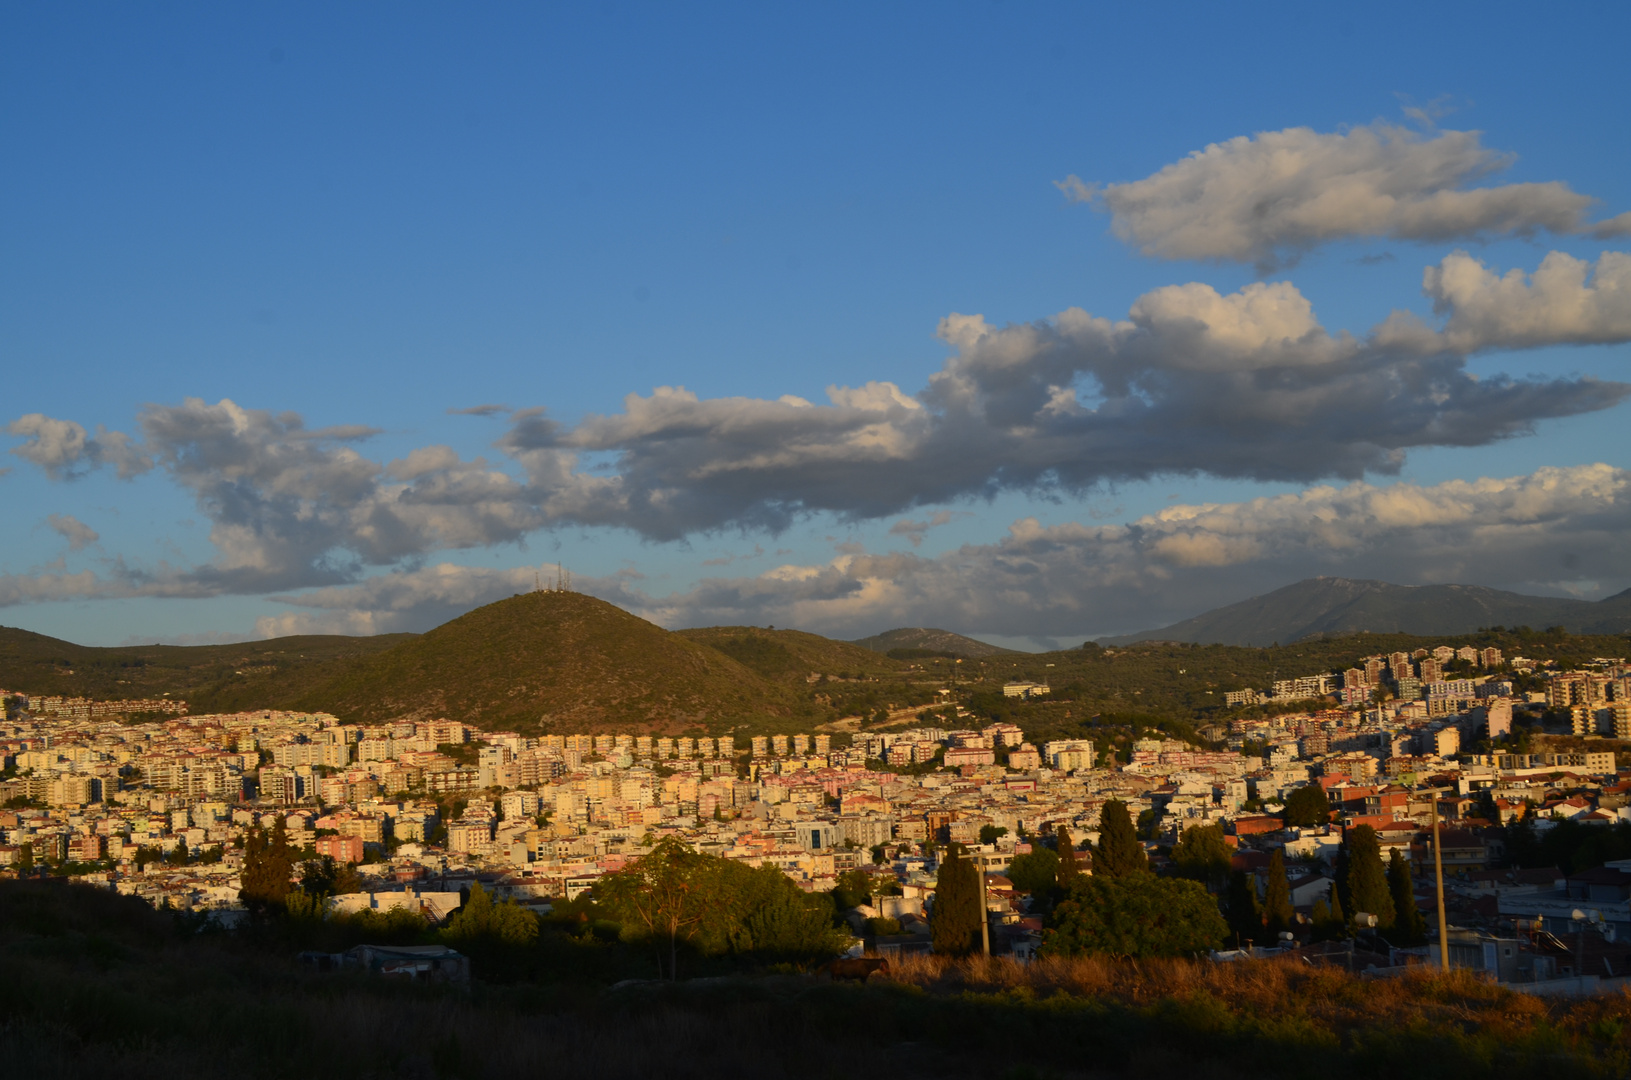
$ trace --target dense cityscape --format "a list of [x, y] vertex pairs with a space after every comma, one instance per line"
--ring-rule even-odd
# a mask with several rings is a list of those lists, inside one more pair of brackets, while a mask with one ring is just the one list
[[[1089, 738], [1029, 743], [1022, 725], [979, 722], [947, 687], [934, 706], [862, 731], [860, 716], [813, 734], [740, 736], [544, 735], [481, 731], [454, 719], [358, 727], [325, 715], [267, 711], [191, 716], [179, 702], [98, 702], [8, 693], [0, 864], [12, 875], [53, 873], [233, 926], [241, 917], [246, 840], [255, 830], [282, 835], [298, 866], [330, 861], [344, 887], [319, 898], [334, 913], [404, 909], [440, 926], [467, 900], [472, 886], [543, 913], [587, 894], [667, 837], [710, 856], [779, 871], [806, 893], [832, 893], [860, 871], [868, 896], [844, 910], [853, 952], [899, 953], [930, 949], [938, 872], [949, 852], [964, 852], [986, 876], [989, 949], [1025, 958], [1044, 945], [1046, 900], [1022, 871], [1027, 858], [1067, 834], [1089, 874], [1106, 803], [1124, 806], [1154, 866], [1181, 871], [1182, 853], [1209, 834], [1260, 903], [1270, 892], [1271, 860], [1296, 914], [1278, 940], [1256, 934], [1257, 948], [1315, 945], [1317, 906], [1330, 904], [1345, 838], [1356, 828], [1373, 830], [1381, 856], [1403, 855], [1420, 909], [1434, 906], [1432, 817], [1442, 820], [1439, 859], [1448, 878], [1452, 953], [1507, 980], [1583, 990], [1614, 967], [1584, 965], [1575, 942], [1589, 925], [1595, 950], [1631, 956], [1631, 858], [1594, 867], [1511, 869], [1507, 838], [1521, 828], [1532, 846], [1558, 825], [1611, 826], [1631, 821], [1631, 783], [1605, 742], [1631, 734], [1631, 671], [1621, 658], [1598, 658], [1581, 670], [1557, 670], [1491, 649], [1439, 647], [1363, 658], [1345, 672], [1309, 674], [1230, 694], [1231, 718], [1206, 727], [1199, 742], [1143, 736], [1119, 759]], [[1428, 961], [1436, 945], [1391, 942], [1354, 923], [1344, 962], [1386, 968]], [[1002, 692], [1019, 703], [1049, 695], [1046, 684], [1012, 682]], [[1533, 752], [1528, 743], [1552, 729], [1575, 748]], [[1315, 790], [1324, 813], [1287, 812]], [[1499, 942], [1508, 960], [1487, 964], [1485, 944]]]

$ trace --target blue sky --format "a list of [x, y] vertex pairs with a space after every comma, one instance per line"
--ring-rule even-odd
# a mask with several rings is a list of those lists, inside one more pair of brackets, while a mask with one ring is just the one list
[[[921, 623], [1037, 646], [1157, 625], [1318, 572], [1597, 596], [1631, 585], [1626, 553], [1625, 304], [1599, 258], [1631, 249], [1625, 230], [1592, 230], [1631, 209], [1622, 49], [1631, 21], [1623, 5], [1378, 5], [1349, 9], [979, 5], [780, 5], [432, 6], [13, 6], [0, 13], [0, 196], [0, 325], [10, 426], [0, 621], [87, 643], [220, 639], [290, 631], [418, 629], [523, 586], [539, 563], [565, 562], [583, 587], [669, 625], [755, 621], [850, 636]], [[898, 406], [875, 432], [778, 437], [777, 398], [796, 395], [828, 424], [828, 388], [889, 383], [914, 402], [949, 361], [1014, 345], [997, 331], [1079, 309], [1115, 321], [1156, 291], [1193, 282], [1216, 291], [1294, 288], [1323, 330], [1363, 337], [1398, 310], [1443, 335], [1428, 346], [1467, 403], [1394, 434], [1386, 460], [1324, 436], [1334, 414], [1216, 419], [1228, 437], [1192, 435], [1195, 401], [1131, 440], [1022, 425], [961, 436], [949, 405]], [[1198, 239], [1229, 207], [1155, 202], [1073, 201], [1062, 181], [1127, 186], [1216, 143], [1296, 129], [1345, 141], [1307, 144], [1314, 192], [1340, 190], [1366, 163], [1346, 150], [1355, 131], [1426, 154], [1476, 130], [1484, 170], [1420, 190], [1423, 200], [1510, 187], [1507, 209], [1358, 226], [1314, 200], [1283, 232], [1213, 250]], [[1422, 272], [1462, 253], [1494, 274], [1535, 272], [1551, 252], [1592, 264], [1589, 304], [1550, 292], [1521, 327], [1485, 292], [1424, 297]], [[1077, 338], [1078, 372], [1134, 362], [1198, 396], [1185, 340], [1109, 360]], [[628, 418], [625, 396], [684, 386], [706, 408], [659, 438]], [[414, 483], [443, 485], [437, 512], [387, 537], [363, 520]], [[1444, 388], [1406, 387], [1338, 418], [1377, 431], [1445, 398]], [[187, 425], [221, 424], [223, 399], [248, 412], [230, 452]], [[986, 346], [936, 336], [950, 314], [983, 315]], [[1501, 375], [1540, 377], [1500, 406], [1477, 395]], [[30, 415], [80, 427], [91, 448], [44, 438]], [[637, 506], [580, 478], [633, 485], [654, 476]], [[526, 414], [450, 414], [484, 404], [546, 411], [548, 433]], [[572, 447], [570, 484], [537, 440]], [[999, 413], [995, 383], [980, 382], [981, 425]], [[1087, 375], [1067, 388], [1091, 411], [1101, 399]], [[1393, 502], [1438, 508], [1400, 516], [1375, 505], [1394, 487]], [[99, 427], [130, 436], [122, 470]], [[1227, 351], [1219, 362], [1258, 372], [1271, 361]], [[231, 458], [289, 462], [249, 477]], [[1549, 182], [1597, 202], [1575, 214]], [[505, 478], [501, 496], [446, 495]], [[874, 457], [849, 458], [857, 439], [883, 439]], [[385, 470], [428, 446], [443, 456]], [[939, 408], [932, 435], [910, 425]]]

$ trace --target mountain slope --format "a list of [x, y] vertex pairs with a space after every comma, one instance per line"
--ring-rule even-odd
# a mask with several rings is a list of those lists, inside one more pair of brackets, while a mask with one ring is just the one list
[[883, 654], [896, 649], [928, 650], [934, 652], [948, 652], [971, 658], [1012, 654], [1012, 651], [945, 630], [929, 628], [897, 628], [852, 643]]
[[171, 697], [187, 701], [193, 713], [270, 707], [333, 678], [352, 660], [382, 652], [414, 637], [408, 633], [373, 637], [301, 636], [223, 645], [189, 646], [146, 645], [117, 647], [84, 646], [15, 628], [0, 627], [0, 688], [21, 693], [90, 697], [105, 700]]
[[1575, 634], [1613, 634], [1631, 632], [1631, 589], [1598, 602], [1530, 596], [1478, 586], [1461, 585], [1399, 586], [1387, 582], [1324, 577], [1305, 580], [1264, 595], [1219, 608], [1164, 628], [1103, 640], [1112, 645], [1158, 640], [1255, 646], [1290, 642], [1312, 636], [1364, 632], [1399, 632], [1426, 636], [1464, 634], [1487, 626], [1563, 626]]
[[452, 717], [485, 729], [565, 732], [620, 729], [671, 733], [730, 720], [789, 715], [798, 707], [791, 693], [717, 650], [668, 631], [591, 596], [569, 592], [533, 592], [486, 605], [377, 656], [358, 662], [348, 672], [301, 697], [301, 707], [326, 710], [353, 721], [377, 722], [396, 717], [417, 718]]
[[796, 630], [775, 630], [745, 626], [688, 629], [675, 632], [680, 636], [718, 650], [735, 659], [766, 679], [803, 684], [811, 674], [899, 675], [907, 665], [862, 646]]

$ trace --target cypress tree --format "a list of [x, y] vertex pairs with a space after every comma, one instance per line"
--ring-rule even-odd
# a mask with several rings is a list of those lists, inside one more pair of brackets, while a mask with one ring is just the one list
[[953, 848], [939, 866], [931, 923], [932, 945], [936, 953], [959, 956], [979, 951], [981, 921], [984, 917], [980, 896], [979, 874], [972, 862], [964, 858]]
[[1427, 943], [1425, 919], [1416, 904], [1408, 863], [1396, 848], [1391, 852], [1387, 874], [1388, 884], [1394, 907], [1394, 919], [1392, 937], [1394, 944], [1407, 947]]
[[1365, 913], [1376, 916], [1379, 927], [1390, 927], [1394, 921], [1394, 905], [1385, 868], [1382, 860], [1379, 839], [1373, 827], [1362, 825], [1351, 829], [1345, 846], [1348, 850], [1345, 906], [1350, 916]]
[[256, 826], [249, 830], [245, 843], [245, 860], [240, 879], [240, 900], [251, 910], [262, 911], [283, 905], [290, 888], [293, 861], [287, 841], [287, 832], [284, 823], [280, 818], [269, 840], [263, 828]]
[[1056, 827], [1056, 853], [1058, 857], [1057, 881], [1060, 888], [1067, 893], [1079, 874], [1079, 867], [1073, 839], [1066, 825], [1060, 824]]
[[1316, 900], [1312, 907], [1311, 916], [1313, 939], [1317, 941], [1337, 939], [1347, 935], [1346, 921], [1340, 900], [1333, 889], [1329, 903], [1323, 898]]
[[1102, 874], [1112, 878], [1148, 871], [1148, 859], [1142, 845], [1138, 840], [1125, 803], [1113, 799], [1106, 802], [1101, 810], [1099, 843], [1094, 862], [1095, 875]]
[[1266, 883], [1263, 907], [1266, 930], [1277, 938], [1279, 933], [1290, 930], [1294, 924], [1295, 914], [1289, 893], [1289, 884], [1286, 872], [1283, 849], [1276, 849], [1272, 855]]
[[1348, 892], [1350, 856], [1346, 835], [1339, 846], [1334, 862], [1334, 885], [1331, 895], [1332, 902], [1351, 910], [1350, 896]]
[[1264, 927], [1254, 884], [1250, 876], [1244, 871], [1235, 871], [1230, 874], [1226, 898], [1226, 915], [1229, 928], [1241, 945], [1252, 945], [1262, 934]]

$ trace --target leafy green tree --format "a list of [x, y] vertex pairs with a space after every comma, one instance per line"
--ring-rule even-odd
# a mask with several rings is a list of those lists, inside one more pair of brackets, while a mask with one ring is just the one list
[[1388, 884], [1394, 907], [1393, 929], [1389, 939], [1393, 944], [1403, 947], [1425, 944], [1427, 940], [1426, 921], [1416, 903], [1411, 878], [1409, 864], [1395, 848], [1390, 855], [1387, 873]]
[[1317, 784], [1310, 784], [1291, 791], [1285, 798], [1282, 814], [1286, 826], [1310, 828], [1328, 823], [1330, 808], [1329, 799], [1323, 787]]
[[1044, 899], [1052, 894], [1058, 883], [1060, 859], [1056, 852], [1036, 845], [1031, 852], [1017, 855], [1010, 861], [1006, 875], [1012, 883], [1016, 891], [1030, 894], [1035, 898]]
[[32, 842], [25, 842], [19, 847], [18, 864], [19, 872], [24, 875], [32, 873], [35, 865], [34, 846]]
[[318, 859], [306, 861], [301, 867], [300, 890], [310, 897], [322, 897], [336, 894], [335, 882], [338, 876], [338, 868], [332, 856], [323, 856]]
[[306, 923], [322, 923], [326, 913], [326, 905], [322, 896], [309, 893], [301, 889], [291, 889], [285, 897], [284, 910], [290, 919]]
[[1094, 860], [1094, 877], [1117, 878], [1148, 871], [1148, 857], [1136, 834], [1125, 802], [1113, 799], [1106, 802], [1101, 810], [1099, 843]]
[[512, 899], [495, 904], [490, 895], [479, 883], [475, 883], [466, 902], [449, 919], [441, 934], [444, 939], [456, 943], [479, 941], [494, 942], [517, 947], [529, 946], [536, 941], [539, 929], [537, 917], [529, 910], [518, 905]]
[[985, 916], [981, 899], [979, 874], [974, 865], [954, 850], [939, 865], [931, 919], [932, 942], [935, 953], [957, 956], [967, 955], [979, 950], [981, 943], [981, 923]]
[[830, 894], [806, 894], [772, 865], [759, 868], [695, 852], [673, 837], [665, 838], [625, 869], [602, 877], [594, 890], [598, 908], [621, 925], [624, 939], [656, 945], [659, 971], [677, 978], [680, 948], [703, 955], [753, 955], [776, 959], [801, 959], [837, 953], [845, 936], [834, 929], [836, 909]]
[[189, 850], [185, 838], [178, 838], [176, 844], [171, 853], [170, 861], [175, 865], [181, 866], [187, 864], [189, 860]]
[[1184, 831], [1172, 849], [1171, 856], [1175, 871], [1180, 876], [1201, 882], [1215, 892], [1229, 879], [1232, 855], [1226, 843], [1221, 824], [1192, 825]]
[[980, 827], [979, 834], [979, 842], [983, 845], [994, 844], [1002, 836], [1007, 835], [1008, 829], [988, 823]]
[[[718, 870], [677, 838], [666, 837], [624, 870], [602, 877], [595, 890], [597, 900], [630, 932], [658, 943], [666, 939], [668, 950], [668, 978], [677, 979], [678, 949], [682, 939], [688, 939], [726, 898], [714, 880]], [[658, 951], [659, 976], [663, 971], [663, 957]]]
[[[846, 935], [834, 930], [836, 911], [828, 895], [805, 893], [775, 866], [752, 867], [721, 860], [723, 882], [733, 902], [728, 906], [729, 923], [724, 943], [725, 951], [777, 960], [794, 960], [838, 952]], [[718, 945], [711, 945], [711, 951], [719, 951]]]
[[1055, 852], [1058, 860], [1057, 877], [1060, 889], [1068, 890], [1080, 873], [1080, 868], [1074, 841], [1067, 827], [1060, 823], [1056, 828], [1055, 841]]
[[1391, 926], [1394, 921], [1394, 906], [1386, 871], [1381, 856], [1379, 837], [1371, 826], [1361, 825], [1349, 830], [1343, 846], [1347, 849], [1346, 879], [1339, 884], [1339, 892], [1350, 915], [1366, 913], [1376, 916], [1379, 928]]
[[851, 909], [870, 902], [872, 894], [871, 877], [859, 869], [847, 871], [840, 875], [834, 888], [831, 892], [834, 903], [840, 911]]
[[1105, 955], [1136, 958], [1192, 956], [1217, 947], [1229, 931], [1213, 898], [1198, 883], [1135, 872], [1113, 877], [1096, 874], [1079, 878], [1068, 898], [1059, 905], [1043, 946], [1044, 956]]
[[1278, 934], [1291, 930], [1295, 920], [1295, 912], [1291, 902], [1283, 849], [1276, 849], [1272, 854], [1265, 887], [1263, 910], [1265, 928], [1274, 940], [1278, 940]]

